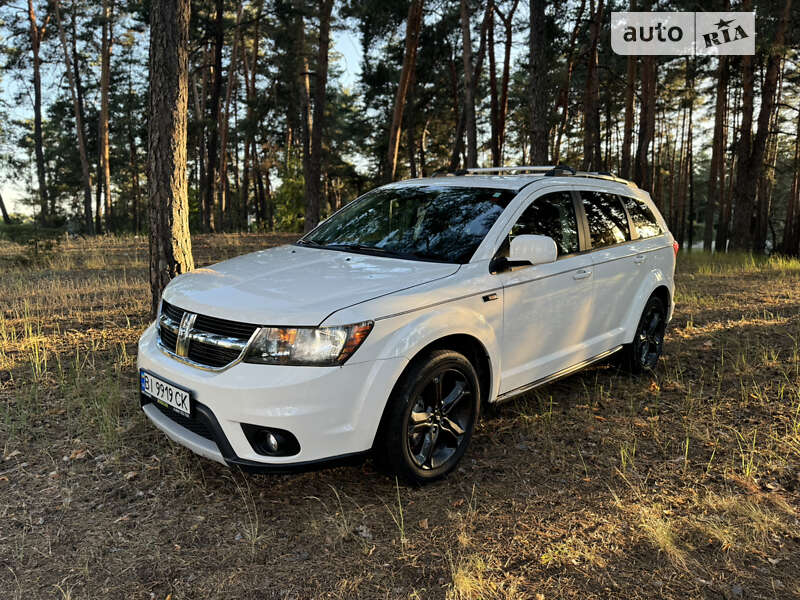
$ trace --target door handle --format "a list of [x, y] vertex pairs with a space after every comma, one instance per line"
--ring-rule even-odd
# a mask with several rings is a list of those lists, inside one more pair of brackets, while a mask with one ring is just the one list
[[583, 269], [578, 271], [573, 274], [573, 279], [577, 280], [584, 279], [590, 277], [592, 273], [591, 270], [585, 269]]
[[635, 256], [634, 261], [634, 263], [638, 265], [644, 263], [646, 259], [645, 255], [639, 255]]

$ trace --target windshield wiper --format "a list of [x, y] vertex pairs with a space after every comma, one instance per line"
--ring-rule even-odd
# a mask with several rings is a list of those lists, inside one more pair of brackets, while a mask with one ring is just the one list
[[326, 246], [324, 245], [312, 240], [305, 240], [301, 239], [294, 243], [297, 245], [308, 246], [324, 248]]
[[348, 251], [356, 253], [373, 254], [390, 257], [412, 260], [448, 263], [449, 261], [433, 256], [422, 253], [395, 251], [380, 247], [366, 245], [353, 243], [336, 243], [324, 246], [325, 248]]
[[348, 251], [358, 253], [373, 253], [385, 255], [386, 254], [396, 254], [394, 252], [378, 247], [355, 243], [335, 243], [326, 245], [323, 247], [330, 249]]

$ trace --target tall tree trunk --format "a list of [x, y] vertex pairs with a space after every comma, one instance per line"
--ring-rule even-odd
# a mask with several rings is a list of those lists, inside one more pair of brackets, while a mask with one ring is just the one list
[[138, 151], [136, 145], [136, 139], [134, 131], [134, 119], [131, 100], [133, 96], [132, 85], [129, 78], [128, 96], [129, 94], [128, 108], [128, 131], [129, 163], [131, 182], [133, 228], [135, 233], [139, 233], [141, 229], [140, 195]]
[[188, 57], [190, 0], [153, 0], [151, 8], [149, 63], [150, 85], [148, 131], [148, 173], [150, 233], [149, 242], [150, 252], [151, 316], [155, 318], [162, 291], [171, 279], [194, 268], [188, 218], [189, 209], [188, 201], [187, 160], [186, 150], [189, 64]]
[[384, 179], [386, 182], [393, 181], [395, 177], [400, 140], [400, 133], [407, 93], [411, 84], [415, 67], [418, 44], [422, 21], [423, 7], [423, 0], [412, 0], [409, 9], [406, 22], [405, 47], [399, 83], [395, 95], [392, 119], [389, 132], [389, 138]]
[[228, 146], [230, 111], [232, 93], [237, 85], [238, 46], [241, 34], [241, 22], [243, 10], [243, 4], [240, 0], [238, 10], [234, 38], [228, 70], [227, 84], [224, 104], [223, 117], [219, 125], [220, 129], [220, 152], [219, 179], [217, 209], [217, 223], [223, 231], [230, 222], [230, 218], [228, 206], [228, 178], [227, 174], [228, 156]]
[[631, 176], [631, 158], [632, 142], [634, 126], [634, 88], [636, 76], [638, 57], [630, 55], [627, 58], [625, 103], [624, 126], [621, 156], [620, 176], [628, 180]]
[[689, 100], [688, 117], [688, 127], [687, 142], [688, 146], [687, 167], [688, 197], [689, 201], [688, 206], [688, 219], [687, 250], [691, 252], [693, 243], [694, 233], [694, 189], [693, 158], [693, 109], [695, 98], [695, 57], [687, 58], [687, 83]]
[[429, 129], [430, 120], [426, 120], [422, 130], [419, 145], [419, 158], [420, 172], [422, 177], [427, 177], [428, 175], [426, 156], [427, 142], [427, 137]]
[[688, 231], [686, 238], [686, 248], [691, 253], [694, 240], [694, 137], [692, 124], [694, 120], [694, 57], [692, 57], [691, 74], [689, 89], [689, 130], [687, 143], [689, 144], [688, 153], [689, 154], [686, 160], [686, 179], [688, 180], [689, 192], [689, 206], [687, 223]]
[[[255, 148], [254, 126], [253, 122], [254, 116], [253, 107], [256, 101], [256, 89], [255, 82], [258, 63], [261, 19], [264, 5], [263, 0], [258, 0], [258, 6], [255, 21], [252, 45], [252, 56], [249, 60], [246, 43], [241, 44], [243, 72], [246, 94], [246, 102], [247, 106], [246, 113], [247, 128], [245, 133], [244, 156], [244, 174], [242, 188], [242, 201], [244, 209], [242, 217], [242, 228], [248, 228], [248, 208], [250, 181], [250, 166], [255, 169], [259, 168], [257, 154], [254, 149], [251, 156], [251, 147]], [[263, 220], [264, 216], [261, 212], [261, 203], [256, 201], [254, 210], [260, 225]]]
[[510, 79], [511, 52], [513, 40], [513, 17], [518, 6], [519, 0], [514, 0], [506, 15], [502, 14], [496, 4], [494, 7], [504, 26], [504, 49], [503, 70], [501, 78], [501, 88], [498, 115], [498, 125], [500, 165], [504, 163], [504, 153], [506, 133], [506, 122], [508, 110], [509, 83]]
[[726, 117], [727, 91], [729, 73], [727, 56], [720, 56], [718, 60], [715, 111], [711, 161], [708, 184], [708, 194], [705, 215], [704, 244], [704, 250], [710, 252], [712, 248], [712, 241], [714, 237], [714, 216], [721, 205], [721, 193], [724, 188], [723, 174], [724, 162], [724, 122]]
[[[751, 250], [753, 246], [754, 211], [756, 198], [757, 184], [763, 170], [763, 161], [773, 108], [775, 104], [776, 89], [785, 36], [791, 11], [791, 0], [785, 0], [784, 7], [777, 29], [774, 43], [771, 48], [761, 89], [761, 104], [758, 117], [756, 135], [752, 137], [753, 99], [753, 56], [743, 56], [743, 114], [739, 150], [739, 163], [737, 177], [732, 244], [734, 248], [742, 250]], [[747, 0], [743, 10], [750, 10], [751, 2]]]
[[662, 207], [664, 201], [663, 192], [664, 170], [663, 166], [665, 161], [663, 156], [668, 155], [669, 151], [668, 137], [666, 135], [665, 118], [662, 110], [661, 118], [658, 121], [656, 142], [657, 148], [656, 159], [655, 163], [657, 167], [655, 172], [656, 174], [652, 183], [651, 196], [657, 207]]
[[416, 161], [416, 106], [415, 77], [412, 77], [407, 102], [408, 106], [404, 114], [404, 118], [407, 137], [407, 148], [410, 174], [411, 178], [418, 178], [418, 171]]
[[67, 74], [73, 106], [81, 165], [84, 197], [84, 226], [85, 232], [90, 234], [93, 232], [92, 213], [91, 178], [84, 128], [82, 111], [80, 105], [77, 88], [75, 73], [71, 63], [70, 53], [61, 17], [59, 0], [55, 0], [54, 4], [56, 19], [60, 40], [64, 54], [65, 69]]
[[634, 125], [634, 87], [636, 76], [638, 57], [630, 55], [627, 57], [626, 78], [627, 82], [625, 96], [624, 130], [623, 135], [621, 165], [620, 172], [622, 178], [629, 179], [631, 176], [631, 154]]
[[667, 193], [663, 195], [664, 202], [660, 209], [663, 213], [670, 227], [673, 227], [673, 222], [674, 206], [676, 202], [676, 156], [678, 141], [676, 137], [668, 133], [668, 147], [671, 144], [671, 150], [668, 148], [667, 153], [669, 157], [669, 166], [668, 170], [669, 174], [667, 186], [668, 190], [669, 204], [667, 205], [666, 201]]
[[[297, 46], [296, 54], [301, 57], [299, 62], [300, 70], [298, 74], [299, 94], [301, 105], [301, 127], [302, 159], [304, 178], [305, 204], [305, 220], [313, 223], [314, 203], [319, 200], [314, 191], [314, 186], [311, 176], [311, 137], [314, 124], [311, 105], [310, 70], [308, 58], [305, 53], [305, 25], [302, 7], [298, 7], [297, 32], [295, 39]], [[304, 231], [310, 231], [313, 227], [304, 224]], [[319, 206], [316, 205], [317, 216], [319, 213]], [[286, 145], [291, 148], [291, 143]]]
[[562, 110], [558, 120], [557, 129], [553, 146], [552, 158], [554, 165], [560, 162], [561, 147], [562, 139], [565, 133], [569, 117], [569, 105], [571, 84], [574, 70], [575, 58], [575, 52], [578, 35], [582, 29], [582, 19], [585, 8], [585, 0], [581, 0], [576, 16], [574, 26], [567, 47], [566, 74], [565, 80], [560, 89], [557, 97], [556, 108]]
[[218, 178], [218, 165], [219, 125], [221, 118], [222, 68], [222, 56], [224, 45], [224, 0], [215, 0], [215, 18], [213, 28], [213, 67], [209, 113], [212, 124], [207, 142], [206, 188], [203, 192], [203, 199], [206, 220], [205, 227], [207, 231], [216, 231], [220, 224], [216, 223], [215, 212], [215, 194]]
[[529, 56], [529, 85], [530, 153], [530, 162], [539, 165], [547, 165], [548, 157], [548, 140], [549, 118], [547, 91], [541, 83], [547, 69], [546, 60], [546, 53], [548, 41], [545, 34], [545, 0], [530, 0]]
[[95, 194], [95, 233], [99, 234], [103, 233], [103, 210], [102, 199], [103, 186], [102, 169], [99, 159], [97, 165], [96, 177]]
[[472, 46], [469, 10], [466, 0], [461, 0], [460, 7], [460, 17], [462, 34], [464, 77], [464, 96], [465, 124], [467, 139], [467, 153], [466, 168], [472, 168], [477, 166], [477, 131], [475, 111], [475, 86], [473, 69]]
[[[496, 167], [501, 166], [500, 149], [499, 116], [499, 104], [496, 66], [495, 23], [494, 14], [492, 14], [487, 31], [487, 45], [489, 61], [489, 81], [490, 103], [490, 138], [491, 166]], [[494, 4], [493, 0], [488, 0], [493, 9]]]
[[644, 56], [641, 60], [640, 78], [641, 84], [641, 97], [639, 119], [639, 130], [635, 165], [634, 170], [634, 180], [642, 189], [649, 190], [651, 186], [651, 170], [648, 159], [648, 151], [654, 134], [655, 122], [656, 82], [657, 74], [654, 56]]
[[208, 214], [206, 193], [208, 184], [207, 171], [207, 104], [209, 85], [209, 70], [206, 65], [210, 59], [211, 51], [206, 45], [200, 54], [202, 75], [200, 86], [198, 86], [196, 71], [190, 74], [192, 81], [192, 88], [194, 92], [194, 108], [196, 121], [198, 125], [197, 156], [199, 179], [198, 193], [200, 220], [204, 230], [208, 230], [210, 226], [210, 218]]
[[40, 204], [40, 221], [43, 225], [47, 221], [49, 202], [49, 197], [46, 179], [46, 172], [43, 148], [42, 115], [41, 67], [40, 46], [46, 32], [49, 16], [45, 18], [42, 24], [38, 26], [33, 0], [28, 0], [29, 32], [32, 51], [34, 96], [34, 143]]
[[11, 220], [7, 211], [5, 204], [3, 200], [2, 194], [0, 194], [0, 212], [2, 215], [3, 222], [7, 225], [11, 225]]
[[[729, 164], [726, 189], [724, 177], [720, 187], [720, 201], [717, 232], [715, 242], [715, 250], [727, 253], [730, 230], [730, 223], [732, 210], [733, 187], [737, 163], [737, 153], [732, 144], [729, 150], [724, 156], [722, 170], [724, 174], [726, 164]], [[728, 140], [733, 134], [729, 135], [729, 131], [735, 133], [738, 129], [738, 118], [740, 114], [740, 105], [741, 93], [738, 87], [734, 89], [732, 105], [726, 103], [726, 111], [724, 141], [723, 147], [728, 147]], [[730, 115], [733, 115], [733, 124], [729, 123]]]
[[251, 143], [249, 133], [245, 133], [243, 149], [242, 176], [242, 181], [240, 190], [241, 204], [241, 212], [239, 216], [239, 228], [246, 231], [248, 224], [249, 199], [250, 187], [250, 178], [251, 162], [250, 151]]
[[328, 62], [330, 25], [333, 0], [321, 0], [319, 4], [319, 40], [314, 94], [313, 125], [311, 136], [311, 143], [309, 169], [305, 174], [306, 188], [306, 209], [304, 229], [307, 233], [319, 224], [322, 201], [321, 177], [322, 165], [322, 139], [326, 102], [326, 90], [328, 74]]
[[463, 146], [464, 120], [464, 108], [460, 101], [458, 81], [457, 67], [453, 49], [451, 46], [450, 50], [449, 69], [448, 69], [452, 91], [453, 111], [456, 116], [456, 130], [454, 136], [454, 142], [448, 169], [452, 172], [458, 168]]
[[775, 100], [770, 118], [767, 133], [766, 149], [760, 178], [758, 183], [756, 221], [755, 235], [753, 247], [755, 252], [763, 253], [766, 249], [766, 240], [769, 228], [771, 208], [772, 192], [775, 182], [775, 171], [777, 162], [779, 134], [778, 127], [779, 122], [783, 79], [783, 68], [781, 59], [778, 69], [779, 72]]
[[[626, 63], [626, 78], [624, 124], [623, 139], [622, 144], [621, 155], [620, 176], [626, 179], [630, 179], [631, 173], [631, 151], [634, 123], [634, 101], [635, 97], [634, 90], [638, 58], [633, 55], [628, 55]], [[636, 11], [635, 0], [630, 0], [630, 6], [629, 10], [632, 12]]]
[[679, 163], [679, 173], [677, 183], [677, 189], [676, 200], [671, 220], [672, 222], [671, 228], [676, 234], [677, 239], [681, 248], [683, 248], [684, 244], [685, 222], [684, 218], [686, 201], [688, 165], [688, 154], [687, 147], [689, 137], [687, 131], [687, 108], [684, 106], [682, 113], [681, 133]]
[[601, 166], [601, 158], [599, 150], [600, 136], [600, 123], [598, 102], [599, 88], [598, 59], [598, 47], [604, 7], [604, 0], [598, 0], [595, 8], [595, 0], [590, 0], [590, 41], [587, 56], [587, 72], [583, 103], [584, 112], [583, 170], [599, 170]]
[[[449, 165], [450, 171], [455, 170], [458, 166], [460, 161], [465, 167], [469, 167], [467, 157], [460, 158], [464, 152], [463, 139], [467, 121], [467, 104], [465, 101], [460, 110], [456, 128], [455, 141]], [[479, 79], [485, 54], [487, 36], [486, 34], [491, 14], [489, 10], [485, 10], [484, 17], [480, 30], [480, 40], [479, 47], [474, 67], [472, 71], [472, 82], [474, 87]], [[454, 97], [456, 109], [458, 111], [457, 76], [455, 70], [455, 64], [453, 61], [452, 66], [452, 75], [454, 83]], [[473, 90], [473, 110], [474, 108], [474, 88]], [[476, 152], [476, 165], [477, 163], [477, 150]], [[487, 4], [487, 8], [491, 6]]]
[[114, 229], [111, 190], [109, 155], [109, 110], [110, 76], [110, 62], [113, 40], [113, 0], [103, 0], [102, 5], [101, 75], [100, 86], [101, 103], [98, 126], [99, 158], [102, 171], [105, 205], [105, 222], [106, 230], [111, 233]]
[[799, 110], [797, 115], [796, 136], [794, 146], [793, 173], [792, 184], [789, 197], [787, 203], [787, 209], [786, 218], [782, 243], [782, 252], [787, 255], [800, 256], [800, 112]]

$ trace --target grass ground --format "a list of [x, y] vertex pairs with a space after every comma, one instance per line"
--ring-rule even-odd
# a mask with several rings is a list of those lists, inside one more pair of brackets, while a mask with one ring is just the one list
[[[0, 598], [288, 599], [329, 598], [509, 599], [514, 598], [789, 598], [800, 596], [800, 262], [733, 257], [681, 256], [675, 317], [668, 333], [665, 356], [653, 375], [634, 379], [607, 365], [582, 372], [515, 401], [484, 420], [461, 467], [447, 480], [418, 490], [404, 487], [375, 471], [371, 464], [292, 476], [243, 475], [197, 457], [168, 441], [146, 421], [137, 404], [134, 343], [148, 321], [147, 253], [145, 240], [109, 239], [61, 243], [49, 251], [0, 242]], [[196, 262], [200, 265], [292, 238], [285, 236], [217, 236], [194, 239]]]

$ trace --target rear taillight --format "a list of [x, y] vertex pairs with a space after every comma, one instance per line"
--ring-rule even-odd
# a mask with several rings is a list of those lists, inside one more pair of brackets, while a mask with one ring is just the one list
[[673, 248], [676, 259], [677, 257], [680, 245], [677, 241], [673, 241]]

